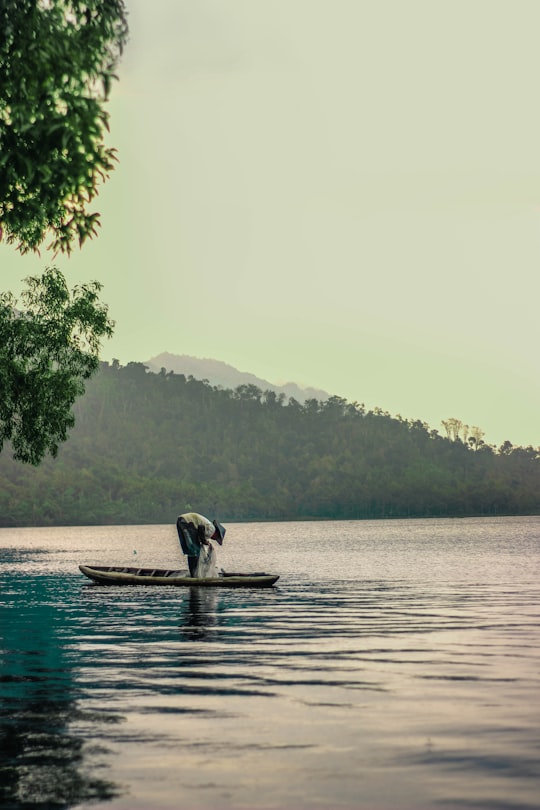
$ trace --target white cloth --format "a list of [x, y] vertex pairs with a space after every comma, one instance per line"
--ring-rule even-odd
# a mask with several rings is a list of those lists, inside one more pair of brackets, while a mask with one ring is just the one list
[[218, 571], [216, 561], [216, 554], [213, 546], [210, 542], [208, 545], [202, 545], [195, 576], [198, 578], [218, 578]]

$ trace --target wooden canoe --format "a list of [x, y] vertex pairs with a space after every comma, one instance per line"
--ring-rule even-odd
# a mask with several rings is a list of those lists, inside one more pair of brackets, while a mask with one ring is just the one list
[[222, 572], [218, 578], [194, 578], [189, 575], [187, 570], [181, 570], [154, 568], [142, 568], [115, 566], [97, 566], [79, 565], [80, 571], [95, 582], [100, 584], [115, 585], [152, 585], [185, 586], [221, 587], [232, 588], [257, 588], [272, 587], [280, 576], [260, 572], [252, 573], [228, 573]]

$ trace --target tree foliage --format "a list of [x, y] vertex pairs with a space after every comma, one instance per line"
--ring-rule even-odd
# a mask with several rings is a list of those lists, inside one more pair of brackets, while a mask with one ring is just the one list
[[75, 424], [72, 408], [76, 398], [84, 392], [84, 383], [99, 366], [98, 354], [102, 337], [111, 335], [113, 325], [107, 314], [107, 307], [99, 302], [98, 295], [101, 286], [96, 282], [76, 287], [70, 293], [63, 276], [56, 268], [48, 268], [42, 277], [28, 277], [26, 290], [21, 294], [21, 304], [9, 293], [0, 294], [0, 450], [6, 440], [11, 442], [15, 459], [37, 465], [48, 451], [55, 457], [60, 442], [65, 441], [68, 430]]
[[314, 398], [303, 405], [252, 386], [241, 386], [232, 392], [180, 374], [148, 372], [142, 363], [101, 363], [99, 372], [87, 382], [86, 393], [75, 404], [76, 425], [55, 459], [47, 458], [38, 469], [17, 465], [5, 455], [0, 457], [0, 525], [134, 523], [173, 523], [177, 514], [190, 508], [230, 520], [334, 518], [347, 519], [393, 517], [540, 514], [540, 450], [504, 443], [498, 450], [486, 444], [472, 447], [468, 441], [444, 437], [421, 421], [393, 417], [381, 409], [367, 410], [360, 404], [335, 397], [321, 403]]
[[0, 0], [0, 223], [8, 243], [16, 245], [23, 252], [37, 249], [50, 232], [52, 250], [70, 253], [75, 241], [81, 244], [96, 232], [100, 214], [88, 210], [100, 182], [105, 179], [113, 168], [115, 150], [106, 146], [104, 140], [109, 118], [104, 106], [108, 98], [115, 68], [127, 37], [126, 12], [122, 0]]
[[[52, 250], [70, 253], [76, 240], [80, 245], [96, 232], [100, 214], [88, 210], [100, 183], [112, 170], [116, 151], [104, 145], [109, 116], [105, 109], [115, 68], [127, 38], [126, 15], [123, 0], [0, 0], [0, 236], [23, 252], [37, 249], [50, 234]], [[97, 368], [100, 338], [112, 335], [112, 323], [97, 296], [102, 285], [92, 282], [69, 291], [60, 270], [50, 267], [42, 277], [30, 278], [20, 306], [11, 293], [0, 294], [0, 450], [6, 441], [11, 442], [14, 459], [38, 464], [49, 451], [54, 456], [74, 422], [72, 407], [77, 397], [84, 392], [84, 383]]]

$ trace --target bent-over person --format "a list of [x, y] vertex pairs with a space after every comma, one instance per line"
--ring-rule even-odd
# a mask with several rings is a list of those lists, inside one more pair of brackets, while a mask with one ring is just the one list
[[208, 546], [212, 549], [211, 539], [222, 545], [226, 530], [216, 519], [212, 521], [198, 513], [190, 512], [178, 516], [176, 525], [180, 543], [183, 553], [187, 556], [190, 576], [195, 578], [202, 546]]

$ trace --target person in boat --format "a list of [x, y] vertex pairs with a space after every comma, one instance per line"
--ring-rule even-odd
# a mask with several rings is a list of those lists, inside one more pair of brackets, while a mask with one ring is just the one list
[[210, 541], [213, 540], [222, 545], [226, 530], [216, 519], [212, 521], [200, 514], [193, 512], [178, 515], [176, 526], [180, 543], [183, 553], [187, 556], [190, 576], [195, 577], [201, 551], [203, 546], [212, 546]]

